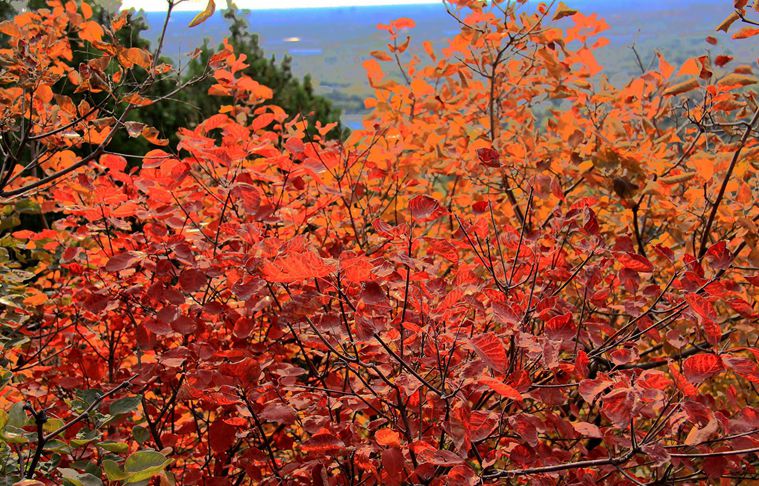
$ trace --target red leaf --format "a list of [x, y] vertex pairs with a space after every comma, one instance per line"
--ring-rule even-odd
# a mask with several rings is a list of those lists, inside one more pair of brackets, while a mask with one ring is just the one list
[[718, 355], [707, 353], [700, 353], [685, 360], [683, 364], [683, 373], [688, 380], [694, 384], [699, 384], [723, 370], [723, 363]]
[[485, 166], [492, 167], [501, 167], [500, 158], [500, 154], [495, 150], [491, 148], [481, 148], [477, 150], [477, 155], [479, 159]]
[[118, 254], [117, 254], [110, 258], [105, 267], [106, 272], [118, 272], [132, 267], [144, 258], [144, 254], [137, 252], [130, 251]]
[[278, 424], [289, 425], [294, 423], [297, 417], [295, 411], [289, 406], [278, 402], [274, 402], [266, 405], [259, 415], [259, 417], [265, 420], [278, 423]]
[[759, 384], [759, 367], [756, 362], [748, 358], [737, 356], [727, 355], [722, 357], [723, 362], [734, 372], [752, 382]]
[[626, 269], [641, 273], [652, 272], [654, 267], [649, 260], [642, 256], [632, 253], [621, 253], [616, 256], [617, 258]]
[[576, 432], [585, 437], [600, 438], [604, 437], [602, 433], [598, 426], [587, 422], [576, 422], [571, 424]]
[[610, 392], [603, 397], [603, 403], [601, 409], [603, 413], [613, 424], [619, 428], [626, 428], [630, 422], [632, 410], [635, 400], [632, 391], [628, 388], [620, 388]]
[[698, 390], [690, 383], [684, 377], [675, 366], [674, 363], [670, 363], [669, 368], [675, 382], [678, 388], [686, 397], [693, 397], [698, 395]]
[[702, 325], [707, 342], [713, 346], [717, 345], [720, 341], [722, 337], [722, 331], [719, 324], [710, 319], [703, 319]]
[[207, 278], [205, 273], [195, 269], [186, 269], [179, 275], [179, 284], [186, 292], [195, 292], [201, 289], [206, 283]]
[[732, 56], [724, 55], [718, 55], [715, 59], [715, 63], [718, 67], [722, 67], [734, 59], [733, 58]]
[[166, 161], [174, 157], [170, 154], [160, 149], [155, 149], [146, 153], [143, 159], [142, 168], [155, 168], [159, 167]]
[[455, 466], [463, 463], [464, 459], [453, 452], [446, 450], [425, 450], [420, 455], [423, 462], [430, 463], [439, 466], [447, 466], [445, 467]]
[[372, 279], [372, 272], [373, 266], [370, 260], [364, 256], [356, 256], [358, 257], [342, 258], [340, 260], [340, 267], [341, 277], [350, 282], [358, 283], [359, 282], [364, 282]]
[[573, 325], [572, 320], [572, 313], [568, 313], [563, 315], [557, 316], [550, 319], [545, 323], [545, 332], [548, 337], [553, 340], [565, 340], [574, 337], [576, 332], [576, 326]]
[[587, 403], [592, 403], [599, 394], [614, 383], [604, 376], [593, 379], [586, 379], [581, 381], [579, 387], [579, 393]]
[[236, 440], [236, 430], [233, 426], [229, 425], [222, 420], [216, 420], [209, 428], [209, 440], [211, 448], [216, 454], [222, 454], [228, 450]]
[[233, 336], [239, 339], [244, 339], [248, 338], [256, 326], [256, 322], [252, 319], [247, 317], [242, 317], [236, 321], [233, 328]]
[[732, 261], [732, 255], [728, 249], [725, 241], [720, 241], [709, 248], [706, 254], [707, 259], [711, 260], [714, 267], [719, 270], [727, 268]]
[[301, 446], [301, 451], [311, 454], [331, 455], [338, 453], [346, 447], [343, 441], [331, 434], [328, 430], [323, 429], [315, 434]]
[[575, 370], [583, 377], [587, 377], [589, 374], [589, 368], [590, 362], [589, 358], [587, 354], [584, 350], [579, 350], [576, 357], [575, 364]]
[[383, 450], [381, 455], [383, 468], [389, 477], [389, 484], [400, 484], [405, 474], [403, 455], [400, 448], [395, 447]]
[[673, 384], [671, 379], [667, 376], [665, 372], [657, 370], [645, 370], [636, 381], [637, 387], [641, 388], [665, 391], [669, 389]]
[[481, 213], [485, 212], [488, 208], [489, 206], [489, 202], [487, 201], [478, 201], [472, 205], [472, 208], [475, 213]]
[[740, 298], [729, 299], [728, 303], [732, 308], [742, 316], [748, 319], [756, 318], [757, 314], [749, 303], [744, 300]]
[[473, 338], [470, 342], [474, 350], [487, 366], [497, 371], [504, 372], [508, 365], [508, 360], [506, 351], [500, 339], [494, 333], [490, 332]]
[[703, 318], [712, 320], [716, 318], [716, 313], [711, 303], [703, 297], [695, 293], [690, 293], [685, 296], [685, 299], [693, 310], [696, 313]]
[[425, 195], [418, 195], [409, 201], [409, 206], [413, 219], [420, 221], [425, 221], [439, 217], [441, 215], [442, 209], [438, 202], [434, 199]]
[[469, 425], [470, 424], [471, 440], [478, 441], [488, 438], [490, 435], [498, 425], [499, 420], [499, 416], [492, 412], [485, 412], [476, 410], [471, 413]]
[[189, 316], [184, 315], [180, 315], [174, 320], [170, 324], [172, 329], [177, 332], [183, 335], [189, 335], [195, 333], [197, 330], [197, 322]]

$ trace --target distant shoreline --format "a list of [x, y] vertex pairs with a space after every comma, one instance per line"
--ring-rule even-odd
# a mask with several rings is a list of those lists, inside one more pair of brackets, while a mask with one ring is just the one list
[[[611, 2], [607, 0], [572, 0], [572, 6], [582, 11], [603, 12], [636, 9], [651, 11], [652, 10], [666, 10], [671, 8], [684, 7], [693, 8], [705, 5], [712, 5], [709, 0], [615, 0]], [[434, 6], [440, 7], [444, 4], [442, 0], [417, 0], [409, 2], [386, 0], [391, 3], [378, 4], [344, 5], [314, 5], [304, 0], [294, 0], [298, 2], [304, 2], [310, 5], [298, 3], [291, 7], [269, 6], [265, 4], [260, 6], [240, 6], [239, 9], [254, 12], [298, 12], [322, 10], [347, 9], [399, 8]], [[196, 14], [202, 10], [202, 5], [195, 8], [179, 7], [175, 9], [173, 13]], [[165, 13], [165, 9], [148, 10], [131, 6], [122, 6], [119, 10], [128, 10], [133, 9], [147, 13], [154, 14]], [[217, 6], [216, 12], [222, 12], [228, 9]], [[543, 0], [526, 0], [530, 3], [536, 3]], [[217, 0], [218, 4], [223, 1]]]
[[[265, 4], [252, 6], [239, 6], [238, 10], [245, 10], [253, 12], [262, 11], [303, 11], [308, 10], [370, 8], [436, 6], [442, 6], [442, 0], [418, 0], [407, 2], [400, 0], [387, 0], [387, 3], [368, 4], [361, 4], [353, 5], [349, 4], [331, 5], [322, 5], [318, 4], [314, 5], [312, 1], [295, 0], [293, 6], [270, 6]], [[151, 9], [139, 8], [126, 2], [128, 6], [122, 6], [119, 10], [126, 11], [133, 9], [147, 13], [162, 13], [166, 12], [166, 8], [156, 9]], [[203, 5], [198, 5], [197, 8], [179, 7], [173, 11], [177, 13], [197, 13], [202, 11]], [[228, 9], [217, 6], [216, 12], [222, 12]]]

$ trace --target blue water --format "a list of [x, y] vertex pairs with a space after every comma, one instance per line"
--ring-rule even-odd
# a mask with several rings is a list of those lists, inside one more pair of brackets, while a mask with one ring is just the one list
[[[342, 54], [341, 49], [371, 45], [375, 48], [380, 47], [385, 39], [384, 34], [377, 31], [376, 25], [401, 17], [408, 17], [416, 20], [417, 26], [413, 31], [414, 38], [430, 40], [435, 44], [443, 44], [445, 39], [457, 31], [457, 25], [441, 5], [425, 5], [370, 7], [349, 7], [252, 11], [248, 17], [252, 31], [259, 33], [262, 47], [267, 51], [279, 56], [289, 53], [296, 57], [320, 54], [327, 56], [332, 52]], [[595, 12], [607, 20], [612, 28], [605, 34], [615, 43], [629, 43], [651, 39], [671, 40], [680, 37], [704, 36], [713, 32], [713, 28], [730, 12], [730, 1], [713, 0], [568, 0], [565, 2], [585, 13]], [[226, 24], [219, 12], [199, 27], [192, 29], [186, 27], [195, 12], [174, 12], [170, 23], [165, 53], [173, 58], [191, 51], [206, 38], [214, 45], [220, 43], [226, 33]], [[151, 12], [145, 14], [150, 27], [148, 38], [155, 39], [164, 17], [163, 13]], [[283, 40], [289, 37], [300, 37], [296, 46]], [[351, 62], [357, 59], [339, 59], [343, 62]]]
[[[300, 76], [310, 73], [318, 86], [317, 91], [328, 95], [332, 92], [341, 91], [352, 94], [368, 92], [361, 62], [368, 58], [370, 50], [383, 49], [387, 41], [387, 33], [377, 30], [377, 24], [389, 22], [400, 17], [413, 18], [417, 25], [410, 33], [416, 41], [429, 40], [438, 48], [443, 47], [451, 36], [458, 32], [458, 24], [446, 12], [442, 5], [432, 5], [271, 10], [252, 11], [248, 17], [251, 31], [259, 34], [261, 46], [265, 52], [279, 59], [286, 55], [292, 56], [293, 73]], [[715, 35], [714, 28], [731, 12], [729, 0], [564, 0], [568, 4], [584, 13], [597, 13], [608, 22], [610, 29], [602, 34], [610, 40], [610, 44], [598, 52], [597, 56], [602, 65], [614, 67], [606, 73], [623, 81], [639, 70], [630, 46], [635, 45], [647, 65], [659, 49], [671, 63], [676, 65], [689, 57], [703, 54], [707, 49], [720, 53], [724, 52], [734, 55], [737, 61], [753, 63], [756, 53], [750, 50], [751, 42], [735, 43], [722, 34], [720, 46], [714, 48], [703, 42], [706, 35]], [[214, 46], [219, 44], [227, 33], [227, 25], [219, 12], [198, 27], [191, 29], [187, 27], [195, 12], [175, 12], [170, 21], [164, 54], [176, 59], [198, 47], [206, 39]], [[154, 41], [165, 14], [153, 12], [144, 14], [150, 26], [147, 37]], [[572, 25], [566, 20], [565, 26]]]

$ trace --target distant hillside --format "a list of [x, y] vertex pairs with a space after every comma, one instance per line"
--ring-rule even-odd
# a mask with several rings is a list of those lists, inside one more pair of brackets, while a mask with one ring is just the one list
[[[278, 58], [289, 54], [293, 59], [293, 70], [299, 77], [309, 72], [317, 84], [317, 91], [329, 97], [349, 115], [361, 112], [363, 98], [370, 93], [361, 64], [370, 51], [384, 47], [385, 33], [377, 30], [376, 25], [401, 17], [412, 17], [418, 25], [411, 34], [415, 40], [430, 40], [438, 47], [443, 46], [448, 38], [458, 30], [456, 24], [440, 4], [413, 6], [278, 10], [254, 11], [249, 16], [251, 31], [260, 33], [262, 47], [266, 52]], [[749, 43], [709, 46], [704, 39], [724, 17], [729, 2], [701, 0], [575, 0], [568, 3], [586, 13], [595, 12], [607, 20], [611, 28], [604, 34], [611, 42], [598, 53], [599, 60], [612, 80], [628, 77], [639, 70], [630, 46], [635, 44], [645, 63], [650, 61], [655, 48], [659, 48], [671, 63], [676, 64], [689, 57], [703, 53], [708, 48], [729, 53], [742, 62], [753, 62]], [[175, 12], [170, 22], [165, 53], [177, 59], [201, 44], [203, 36], [215, 44], [220, 43], [226, 33], [226, 24], [218, 13], [200, 27], [191, 30], [186, 26], [195, 13]], [[151, 28], [147, 34], [151, 40], [155, 39], [163, 19], [162, 13], [145, 13], [146, 18]]]

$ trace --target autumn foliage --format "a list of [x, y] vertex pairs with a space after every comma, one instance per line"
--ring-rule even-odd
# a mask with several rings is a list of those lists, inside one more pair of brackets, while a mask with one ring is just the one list
[[[332, 126], [315, 126], [270, 104], [271, 90], [240, 74], [246, 62], [228, 47], [215, 55], [209, 68], [217, 81], [208, 94], [227, 99], [220, 113], [181, 133], [178, 146], [166, 146], [150, 128], [124, 124], [119, 115], [98, 124], [92, 103], [76, 108], [57, 92], [68, 80], [91, 92], [104, 74], [111, 88], [132, 82], [102, 102], [139, 107], [143, 85], [122, 73], [138, 65], [146, 84], [160, 69], [149, 55], [104, 44], [101, 26], [86, 24], [87, 5], [50, 0], [51, 8], [0, 26], [14, 50], [46, 38], [46, 49], [27, 49], [34, 62], [53, 66], [55, 78], [21, 86], [25, 63], [3, 50], [2, 138], [25, 123], [31, 137], [44, 138], [58, 159], [36, 159], [41, 173], [24, 169], [22, 159], [39, 156], [16, 131], [19, 162], [2, 189], [5, 196], [21, 194], [58, 218], [49, 230], [13, 231], [2, 240], [5, 252], [18, 258], [3, 271], [3, 360], [0, 422], [1, 468], [12, 484], [285, 484], [615, 484], [726, 483], [759, 475], [759, 348], [757, 342], [759, 147], [755, 66], [734, 66], [726, 55], [704, 55], [673, 67], [660, 55], [656, 66], [620, 87], [608, 83], [594, 55], [607, 23], [566, 6], [460, 0], [445, 4], [461, 29], [441, 51], [424, 42], [419, 56], [409, 54], [411, 19], [380, 26], [388, 34], [389, 45], [364, 64], [375, 93], [366, 103], [372, 113], [345, 143], [325, 139]], [[759, 4], [725, 1], [725, 19], [710, 43], [728, 35], [754, 43]], [[69, 65], [64, 30], [35, 31], [39, 22], [77, 30], [103, 52], [100, 71]], [[109, 131], [118, 127], [159, 144], [137, 166], [107, 149]]]

